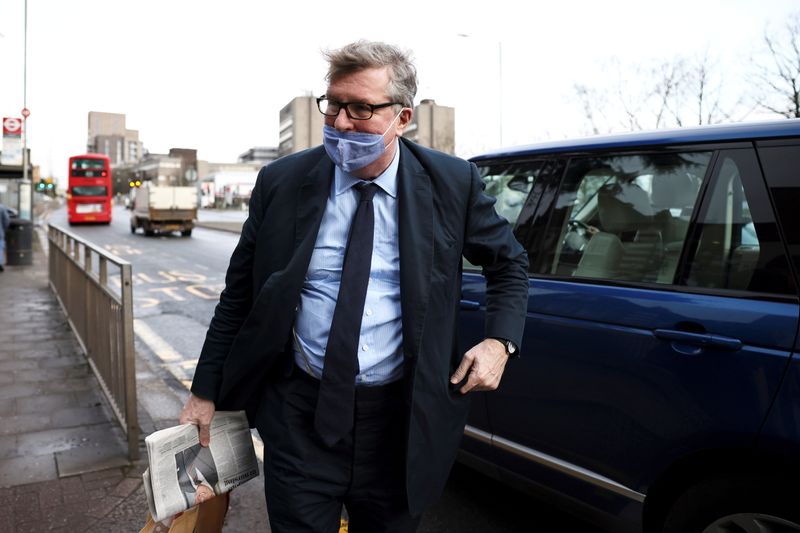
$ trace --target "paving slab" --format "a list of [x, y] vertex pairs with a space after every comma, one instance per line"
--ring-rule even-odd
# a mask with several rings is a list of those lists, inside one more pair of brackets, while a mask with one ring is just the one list
[[19, 434], [39, 431], [43, 428], [50, 427], [51, 417], [47, 414], [27, 414], [25, 415], [17, 415], [4, 417], [2, 426], [0, 426], [0, 435], [6, 435]]
[[18, 435], [18, 447], [21, 455], [41, 455], [49, 453], [55, 453], [75, 448], [96, 448], [106, 446], [116, 446], [115, 442], [124, 442], [122, 430], [115, 424], [108, 422], [107, 423], [88, 426], [52, 429]]
[[74, 448], [55, 454], [58, 476], [65, 477], [119, 467], [128, 466], [127, 446], [120, 444], [116, 447], [107, 445], [95, 447]]
[[12, 400], [17, 398], [24, 397], [35, 396], [41, 394], [41, 387], [35, 384], [16, 384], [0, 387], [0, 401]]
[[45, 455], [36, 455], [20, 457], [14, 457], [6, 459], [0, 459], [0, 487], [4, 487], [50, 480], [57, 478], [56, 462], [52, 454]]
[[16, 413], [21, 415], [24, 414], [50, 413], [62, 408], [73, 406], [77, 406], [77, 401], [73, 393], [60, 393], [41, 396], [19, 398], [15, 399]]
[[0, 459], [5, 459], [14, 457], [18, 457], [17, 448], [17, 439], [16, 435], [8, 435], [6, 436], [0, 436]]

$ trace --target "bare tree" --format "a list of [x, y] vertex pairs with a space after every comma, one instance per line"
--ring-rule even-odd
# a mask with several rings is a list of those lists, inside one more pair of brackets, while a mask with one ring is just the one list
[[768, 27], [765, 31], [764, 38], [768, 59], [765, 63], [756, 62], [755, 75], [755, 81], [763, 88], [757, 98], [757, 102], [760, 107], [777, 114], [790, 118], [800, 118], [800, 11], [789, 17], [782, 31], [772, 35]]
[[728, 103], [723, 90], [724, 84], [714, 61], [708, 52], [692, 59], [677, 57], [668, 61], [654, 62], [648, 66], [624, 67], [616, 62], [611, 62], [604, 70], [610, 75], [616, 71], [615, 79], [602, 88], [576, 84], [575, 91], [593, 133], [671, 127], [680, 127], [685, 125], [716, 123], [731, 119], [733, 113], [741, 108], [741, 99]]

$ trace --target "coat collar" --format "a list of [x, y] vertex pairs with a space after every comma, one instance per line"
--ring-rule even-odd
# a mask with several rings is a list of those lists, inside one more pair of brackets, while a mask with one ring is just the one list
[[430, 177], [413, 153], [406, 146], [404, 142], [400, 142], [400, 167], [398, 173], [398, 198], [400, 275], [401, 304], [403, 328], [403, 348], [406, 359], [416, 359], [418, 355], [428, 306], [431, 277], [433, 265], [433, 199]]
[[[311, 254], [319, 229], [326, 204], [330, 191], [334, 173], [334, 164], [322, 151], [318, 162], [308, 174], [304, 176], [298, 190], [296, 201], [295, 251], [304, 259], [301, 263], [307, 265], [310, 261]], [[307, 253], [308, 259], [303, 258]]]

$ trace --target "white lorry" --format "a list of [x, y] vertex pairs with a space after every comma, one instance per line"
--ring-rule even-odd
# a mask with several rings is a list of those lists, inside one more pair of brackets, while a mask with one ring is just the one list
[[158, 232], [180, 231], [183, 236], [190, 236], [197, 216], [198, 196], [196, 187], [154, 186], [146, 182], [136, 190], [132, 210], [130, 227], [133, 234], [137, 228], [143, 228], [145, 235], [151, 236]]

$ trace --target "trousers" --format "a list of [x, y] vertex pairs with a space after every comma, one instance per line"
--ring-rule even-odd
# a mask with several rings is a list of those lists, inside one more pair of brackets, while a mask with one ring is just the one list
[[326, 446], [313, 426], [320, 382], [295, 366], [290, 376], [268, 384], [257, 418], [257, 428], [264, 441], [265, 489], [270, 526], [275, 533], [337, 533], [343, 505], [347, 512], [350, 533], [410, 533], [416, 531], [420, 518], [409, 515], [405, 485], [405, 436], [402, 381], [382, 386], [356, 388], [353, 430], [333, 446]]

